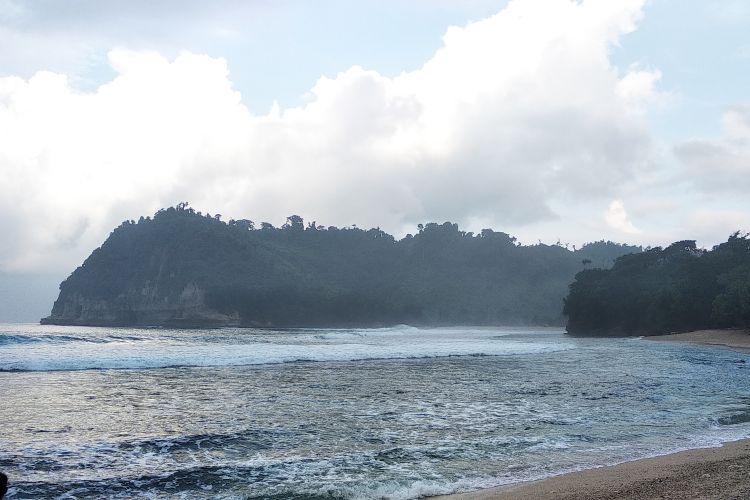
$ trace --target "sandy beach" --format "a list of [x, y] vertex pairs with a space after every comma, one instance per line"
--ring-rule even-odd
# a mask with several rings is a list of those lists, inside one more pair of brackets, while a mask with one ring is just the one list
[[674, 454], [629, 462], [609, 467], [604, 467], [566, 474], [538, 481], [462, 494], [451, 495], [436, 498], [456, 500], [516, 500], [525, 499], [548, 500], [605, 500], [668, 499], [750, 499], [750, 440], [741, 440], [716, 448], [690, 450]]
[[[721, 447], [689, 450], [673, 454], [571, 473], [536, 481], [460, 494], [436, 497], [453, 500], [514, 500], [528, 499], [543, 500], [578, 500], [695, 499], [750, 499], [750, 439], [725, 444]], [[714, 346], [746, 352], [750, 351], [750, 332], [746, 330], [702, 330], [685, 333], [647, 337], [649, 341], [680, 342]]]
[[664, 335], [645, 337], [646, 340], [668, 342], [681, 342], [730, 348], [740, 350], [744, 352], [750, 350], [750, 331], [739, 329], [733, 329], [729, 330], [701, 330], [692, 332]]

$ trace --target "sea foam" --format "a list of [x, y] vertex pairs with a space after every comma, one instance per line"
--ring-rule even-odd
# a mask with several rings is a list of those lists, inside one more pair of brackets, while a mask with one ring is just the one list
[[174, 367], [205, 367], [254, 365], [299, 362], [322, 362], [446, 357], [451, 356], [497, 356], [553, 352], [572, 348], [573, 344], [558, 340], [551, 342], [532, 342], [505, 338], [514, 330], [480, 329], [423, 329], [400, 326], [392, 328], [344, 330], [253, 330], [231, 329], [202, 331], [198, 330], [102, 329], [72, 335], [64, 329], [47, 330], [43, 327], [33, 328], [27, 327], [25, 332], [0, 334], [0, 371], [47, 371], [99, 369], [148, 369]]

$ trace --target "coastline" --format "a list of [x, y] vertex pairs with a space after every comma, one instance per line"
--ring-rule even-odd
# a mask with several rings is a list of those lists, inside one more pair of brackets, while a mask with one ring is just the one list
[[[692, 449], [671, 454], [567, 473], [535, 481], [524, 482], [476, 491], [433, 497], [444, 500], [521, 500], [531, 498], [538, 500], [630, 500], [651, 499], [729, 499], [750, 498], [750, 438], [726, 443], [719, 447]], [[734, 350], [744, 353], [750, 352], [750, 331], [746, 329], [714, 329], [645, 337], [648, 341], [686, 343]]]
[[670, 499], [731, 499], [750, 498], [750, 439], [725, 443], [722, 447], [694, 449], [667, 455], [637, 460], [610, 466], [579, 471], [534, 481], [465, 493], [434, 497], [445, 500], [519, 500], [532, 498], [538, 500], [572, 500], [576, 499], [603, 500]]
[[750, 331], [745, 329], [713, 329], [709, 330], [699, 330], [690, 332], [644, 337], [644, 340], [663, 342], [678, 342], [727, 348], [744, 352], [750, 352]]

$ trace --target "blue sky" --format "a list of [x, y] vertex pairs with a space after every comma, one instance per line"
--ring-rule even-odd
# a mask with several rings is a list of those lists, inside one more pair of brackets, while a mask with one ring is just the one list
[[120, 2], [117, 8], [109, 8], [93, 1], [73, 2], [62, 8], [58, 2], [14, 2], [6, 0], [6, 4], [16, 4], [21, 12], [7, 16], [6, 26], [32, 38], [47, 38], [46, 42], [54, 46], [59, 39], [68, 45], [64, 58], [53, 51], [21, 51], [5, 55], [3, 75], [16, 74], [29, 78], [38, 70], [60, 71], [71, 75], [80, 87], [89, 89], [110, 79], [114, 74], [107, 62], [106, 53], [116, 45], [138, 50], [154, 50], [172, 58], [184, 49], [229, 60], [233, 82], [251, 109], [265, 112], [275, 99], [282, 105], [295, 105], [321, 75], [331, 76], [355, 64], [392, 76], [419, 67], [435, 52], [447, 27], [485, 18], [495, 13], [508, 2], [487, 0], [398, 2], [393, 0], [351, 2], [342, 0], [317, 2], [293, 1], [213, 1], [210, 8], [196, 1], [180, 2]]
[[697, 239], [702, 246], [717, 244], [734, 230], [750, 230], [750, 210], [745, 194], [750, 187], [750, 5], [749, 1], [644, 0], [557, 0], [269, 1], [265, 0], [200, 2], [0, 0], [0, 148], [0, 228], [7, 237], [0, 253], [0, 290], [19, 286], [24, 276], [50, 276], [48, 288], [33, 280], [27, 295], [53, 296], [58, 282], [87, 256], [119, 222], [186, 200], [203, 211], [280, 224], [292, 212], [327, 225], [379, 226], [401, 236], [421, 222], [452, 220], [469, 231], [489, 227], [513, 233], [526, 243], [562, 241], [577, 244], [601, 238], [658, 246], [679, 239]]
[[750, 23], [750, 2], [731, 0], [711, 2], [692, 0], [653, 0], [648, 2], [638, 29], [623, 40], [621, 48], [613, 52], [613, 61], [621, 67], [636, 63], [659, 68], [662, 73], [661, 87], [675, 95], [674, 102], [654, 119], [660, 136], [671, 141], [696, 136], [717, 136], [720, 132], [719, 116], [731, 105], [748, 100], [750, 85], [750, 35], [747, 28]]

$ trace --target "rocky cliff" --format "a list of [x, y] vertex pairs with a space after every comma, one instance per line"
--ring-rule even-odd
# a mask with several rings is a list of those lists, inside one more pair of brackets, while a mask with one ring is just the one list
[[216, 287], [216, 274], [226, 274], [226, 263], [244, 256], [252, 258], [245, 245], [238, 245], [224, 224], [213, 218], [209, 219], [186, 211], [173, 210], [161, 211], [153, 218], [143, 218], [137, 223], [128, 221], [119, 226], [97, 250], [60, 285], [60, 293], [52, 308], [51, 314], [41, 320], [41, 324], [116, 326], [215, 327], [240, 325], [240, 317], [236, 311], [221, 311], [207, 305], [207, 287]]
[[41, 320], [42, 324], [110, 326], [154, 326], [177, 327], [207, 327], [240, 326], [239, 314], [235, 312], [228, 314], [219, 312], [205, 305], [205, 291], [192, 283], [188, 283], [177, 296], [162, 295], [157, 288], [147, 284], [139, 290], [129, 289], [112, 299], [90, 298], [77, 291], [66, 295], [56, 301], [49, 316]]

